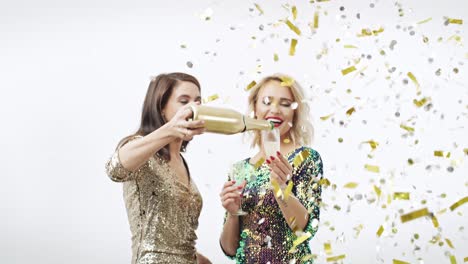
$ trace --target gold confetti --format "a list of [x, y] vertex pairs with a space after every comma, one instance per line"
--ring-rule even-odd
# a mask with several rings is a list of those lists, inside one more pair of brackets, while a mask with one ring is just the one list
[[255, 81], [250, 82], [252, 83], [248, 83], [250, 84], [243, 90], [248, 91], [252, 88], [257, 84]]
[[418, 100], [414, 99], [413, 102], [417, 107], [421, 107], [425, 105], [430, 99], [430, 98], [425, 97], [420, 100]]
[[325, 187], [331, 186], [329, 185], [331, 184], [330, 181], [326, 178], [324, 178], [320, 180], [319, 183], [321, 185]]
[[381, 195], [381, 189], [379, 188], [375, 185], [373, 186], [375, 193], [376, 191], [377, 196], [380, 197]]
[[281, 81], [283, 81], [279, 84], [284, 87], [289, 87], [293, 85], [294, 83], [294, 79], [290, 77], [287, 77], [284, 76], [280, 77]]
[[377, 235], [379, 238], [382, 234], [384, 230], [383, 226], [381, 224], [380, 226], [376, 234], [377, 234]]
[[437, 218], [435, 217], [437, 216], [432, 215], [431, 218], [432, 222], [434, 227], [437, 228], [439, 227], [439, 223]]
[[464, 148], [463, 151], [465, 154], [466, 155], [468, 155], [468, 148]]
[[351, 116], [354, 112], [356, 112], [355, 108], [353, 107], [349, 109], [346, 111], [347, 116]]
[[468, 262], [468, 257], [465, 257], [464, 260], [464, 262]]
[[428, 22], [432, 20], [432, 17], [431, 17], [429, 18], [428, 18], [419, 22], [416, 23], [418, 24], [423, 24]]
[[288, 138], [285, 138], [283, 141], [283, 143], [288, 144], [292, 141]]
[[346, 75], [356, 70], [355, 66], [352, 66], [347, 68], [345, 69], [344, 69], [340, 72], [342, 72], [342, 75]]
[[450, 152], [446, 152], [438, 150], [436, 151], [434, 151], [434, 156], [440, 157], [444, 157], [449, 158], [451, 154]]
[[408, 192], [394, 192], [393, 197], [394, 200], [409, 200], [410, 198], [410, 193]]
[[344, 45], [344, 48], [355, 49], [359, 48], [353, 45]]
[[217, 94], [213, 94], [215, 95], [212, 95], [204, 99], [203, 98], [203, 103], [207, 103], [215, 100], [219, 98], [219, 95]]
[[289, 53], [290, 56], [294, 56], [296, 50], [297, 40], [298, 39], [292, 39], [291, 42], [290, 46]]
[[329, 243], [324, 243], [324, 248], [325, 252], [327, 255], [331, 255], [332, 253], [331, 244]]
[[465, 197], [456, 202], [450, 206], [450, 210], [453, 211], [460, 206], [466, 203], [468, 203], [468, 196]]
[[292, 191], [293, 186], [293, 182], [291, 179], [288, 184], [284, 191], [283, 195], [284, 197], [283, 199], [286, 201], [289, 197]]
[[402, 223], [404, 223], [418, 218], [426, 216], [430, 213], [429, 212], [427, 208], [422, 208], [424, 209], [421, 209], [411, 212], [407, 214], [401, 215], [401, 219]]
[[409, 262], [401, 261], [402, 260], [393, 259], [393, 264], [411, 264]]
[[298, 35], [301, 35], [301, 31], [298, 29], [300, 28], [298, 28], [288, 20], [285, 21], [287, 22], [285, 22], [288, 27], [294, 32]]
[[461, 25], [463, 24], [463, 20], [461, 19], [455, 19], [449, 18], [448, 21], [449, 24], [457, 24]]
[[412, 72], [408, 72], [407, 75], [413, 82], [416, 86], [419, 91], [420, 85], [416, 78]]
[[373, 151], [374, 150], [375, 150], [379, 144], [380, 143], [378, 143], [373, 140], [368, 140], [370, 141], [365, 141], [361, 143], [366, 143], [370, 145]]
[[345, 258], [346, 256], [346, 254], [341, 254], [343, 255], [340, 255], [332, 257], [328, 257], [326, 260], [327, 262], [331, 262], [340, 260]]
[[384, 31], [385, 30], [381, 27], [377, 30], [363, 29], [361, 30], [361, 34], [356, 35], [359, 37], [373, 36], [372, 35], [376, 36]]
[[[324, 121], [328, 119], [332, 116], [334, 115], [334, 113], [329, 115], [321, 117], [319, 118]], [[467, 148], [467, 152], [468, 154], [468, 150]]]
[[358, 185], [358, 183], [354, 182], [350, 182], [346, 184], [342, 187], [347, 188], [353, 189], [356, 188]]
[[316, 29], [319, 27], [319, 14], [317, 10], [314, 14], [314, 19], [313, 28]]
[[256, 3], [254, 4], [256, 8], [260, 13], [261, 16], [262, 14], [263, 16], [264, 12], [260, 6], [260, 5]]
[[282, 195], [282, 191], [279, 184], [276, 180], [272, 179], [271, 181], [271, 185], [273, 188], [274, 193], [276, 197], [276, 198], [280, 198], [283, 194]]
[[307, 239], [311, 237], [311, 233], [307, 232], [301, 235], [296, 239], [293, 241], [293, 245], [289, 252], [290, 253], [294, 252], [297, 246], [301, 244], [307, 240]]
[[379, 166], [373, 165], [365, 164], [365, 169], [371, 172], [378, 173], [380, 172], [380, 170]]
[[454, 249], [454, 247], [451, 241], [451, 239], [450, 241], [447, 237], [445, 240], [447, 244], [448, 244], [450, 248]]
[[274, 55], [274, 60], [275, 62], [279, 60], [278, 54], [276, 52]]
[[450, 258], [451, 264], [457, 264], [457, 263], [456, 259], [454, 255], [450, 255]]
[[181, 44], [180, 46], [183, 50], [184, 49], [187, 47], [185, 44]]
[[412, 127], [411, 127], [401, 124], [400, 127], [401, 128], [409, 132], [413, 132], [416, 130]]
[[302, 152], [300, 153], [293, 159], [293, 163], [294, 167], [298, 167], [304, 161], [308, 158], [310, 154], [309, 150], [305, 149], [307, 150], [300, 151]]
[[294, 7], [293, 5], [292, 10], [293, 19], [296, 20], [297, 16], [297, 9], [295, 5]]
[[262, 157], [254, 164], [254, 168], [257, 169], [264, 163], [265, 159]]

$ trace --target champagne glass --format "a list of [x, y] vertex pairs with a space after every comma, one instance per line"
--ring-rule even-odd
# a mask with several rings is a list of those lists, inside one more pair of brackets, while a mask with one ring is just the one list
[[276, 156], [278, 151], [280, 151], [280, 138], [279, 129], [276, 128], [272, 130], [262, 130], [261, 133], [262, 145], [267, 159], [271, 156], [275, 157]]
[[[248, 173], [242, 165], [242, 163], [236, 163], [231, 166], [229, 173], [228, 171], [228, 179], [231, 181], [236, 181], [235, 185], [234, 186], [236, 187], [242, 185], [242, 183], [248, 179]], [[232, 215], [240, 216], [245, 215], [248, 213], [242, 210], [242, 202], [244, 194], [245, 189], [245, 185], [244, 188], [239, 193], [241, 196], [241, 200], [239, 209]]]

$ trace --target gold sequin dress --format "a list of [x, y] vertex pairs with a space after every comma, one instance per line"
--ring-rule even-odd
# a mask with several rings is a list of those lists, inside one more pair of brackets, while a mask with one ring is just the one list
[[197, 238], [195, 231], [198, 226], [198, 220], [202, 206], [202, 198], [194, 182], [190, 178], [189, 187], [177, 180], [177, 176], [166, 161], [157, 155], [151, 158], [136, 171], [132, 172], [124, 168], [119, 159], [117, 150], [106, 164], [106, 172], [113, 181], [123, 182], [123, 194], [132, 236], [132, 264], [186, 263], [197, 263], [196, 256], [195, 242]]

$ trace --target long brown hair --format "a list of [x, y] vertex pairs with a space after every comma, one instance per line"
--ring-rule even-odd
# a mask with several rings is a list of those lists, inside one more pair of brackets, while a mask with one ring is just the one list
[[[122, 139], [119, 144], [119, 147], [126, 143], [131, 138], [135, 136], [145, 136], [158, 129], [164, 125], [168, 120], [165, 119], [162, 113], [176, 85], [181, 82], [190, 82], [194, 84], [201, 90], [200, 84], [194, 76], [184, 73], [176, 72], [175, 73], [161, 74], [153, 78], [150, 83], [147, 91], [143, 105], [140, 125], [138, 130], [133, 134]], [[166, 145], [157, 152], [160, 156], [166, 160], [170, 160], [169, 145]], [[183, 141], [181, 148], [181, 152], [185, 151], [189, 141]]]

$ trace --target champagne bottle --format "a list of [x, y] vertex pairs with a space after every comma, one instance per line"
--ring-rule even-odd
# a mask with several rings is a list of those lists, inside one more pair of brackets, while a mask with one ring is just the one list
[[271, 130], [275, 127], [272, 123], [266, 120], [259, 120], [251, 118], [231, 109], [222, 108], [199, 105], [193, 105], [191, 106], [193, 114], [192, 119], [195, 120], [205, 120], [205, 129], [209, 132], [224, 134], [234, 134], [244, 132], [248, 130]]

